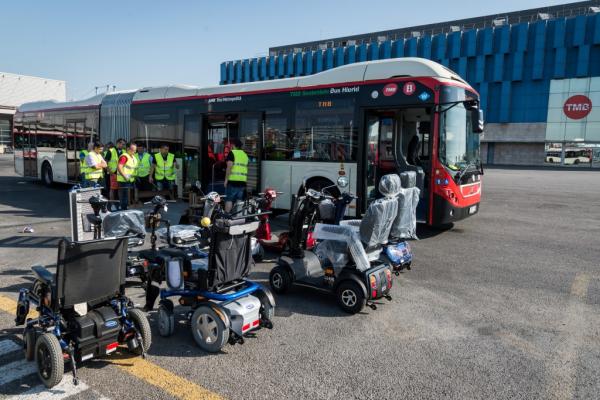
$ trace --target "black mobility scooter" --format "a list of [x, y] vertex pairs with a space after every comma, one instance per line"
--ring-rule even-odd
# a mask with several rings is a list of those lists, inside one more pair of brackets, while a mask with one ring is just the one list
[[[398, 211], [397, 196], [401, 187], [399, 175], [391, 174], [382, 177], [379, 184], [379, 192], [383, 197], [371, 202], [362, 220], [341, 221], [339, 225], [317, 223], [313, 233], [316, 243], [312, 250], [304, 250], [297, 254], [291, 251], [289, 256], [282, 256], [278, 261], [278, 265], [270, 272], [270, 284], [275, 293], [282, 294], [288, 291], [292, 284], [306, 285], [333, 292], [341, 309], [349, 313], [359, 313], [366, 304], [373, 309], [377, 309], [373, 301], [382, 298], [391, 299], [389, 292], [392, 286], [392, 275], [390, 265], [380, 259], [383, 246], [387, 243], [393, 223]], [[298, 207], [299, 211], [309, 207]]]
[[193, 336], [199, 347], [208, 352], [217, 352], [228, 342], [232, 344], [244, 342], [244, 336], [262, 327], [271, 328], [275, 304], [274, 298], [269, 290], [254, 282], [246, 279], [254, 263], [251, 254], [251, 235], [258, 229], [259, 222], [254, 214], [235, 219], [222, 214], [208, 227], [210, 234], [210, 244], [208, 257], [189, 260], [172, 253], [173, 257], [169, 260], [167, 254], [162, 254], [165, 258], [167, 288], [160, 291], [160, 303], [158, 312], [159, 332], [162, 336], [170, 336], [174, 331], [174, 305], [170, 298], [179, 296], [179, 305], [192, 308], [187, 315], [190, 321]]
[[[35, 278], [31, 289], [21, 288], [15, 320], [17, 326], [25, 324], [23, 337], [26, 359], [37, 363], [39, 377], [48, 389], [62, 381], [65, 363], [70, 361], [75, 385], [77, 382], [77, 365], [86, 360], [111, 353], [124, 343], [133, 354], [144, 356], [151, 344], [151, 333], [149, 323], [144, 313], [135, 308], [124, 292], [127, 251], [127, 238], [117, 238], [82, 242], [72, 242], [66, 239], [60, 241], [58, 247], [58, 259], [55, 275], [40, 265], [32, 267]], [[35, 306], [40, 316], [35, 319], [26, 319], [31, 305]]]

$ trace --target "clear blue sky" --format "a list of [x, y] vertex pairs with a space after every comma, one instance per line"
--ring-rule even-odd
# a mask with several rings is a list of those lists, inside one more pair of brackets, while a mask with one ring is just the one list
[[0, 71], [67, 80], [68, 98], [80, 99], [94, 94], [94, 86], [115, 85], [120, 89], [177, 83], [206, 86], [219, 84], [219, 66], [222, 61], [265, 55], [269, 47], [300, 42], [484, 15], [564, 3], [550, 0], [454, 1], [349, 0], [245, 1], [150, 1], [127, 0], [73, 1], [52, 0], [44, 1], [15, 0], [2, 2], [0, 24]]

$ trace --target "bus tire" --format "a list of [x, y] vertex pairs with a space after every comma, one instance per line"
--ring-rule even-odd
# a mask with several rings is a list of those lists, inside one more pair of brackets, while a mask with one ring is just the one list
[[42, 166], [41, 172], [41, 176], [42, 180], [45, 185], [45, 186], [50, 187], [53, 185], [53, 174], [52, 169], [48, 162], [44, 162]]

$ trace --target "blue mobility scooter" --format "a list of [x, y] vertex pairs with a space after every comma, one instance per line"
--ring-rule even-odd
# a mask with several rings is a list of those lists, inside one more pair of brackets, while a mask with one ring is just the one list
[[[47, 388], [51, 388], [61, 382], [64, 372], [65, 362], [70, 362], [75, 385], [77, 382], [77, 366], [82, 362], [95, 357], [104, 356], [116, 350], [119, 345], [125, 344], [133, 354], [144, 356], [151, 344], [151, 330], [146, 316], [141, 310], [133, 308], [133, 304], [125, 295], [125, 273], [127, 253], [127, 238], [118, 238], [81, 242], [72, 242], [66, 239], [60, 241], [58, 247], [58, 259], [55, 275], [41, 265], [32, 267], [35, 279], [31, 288], [20, 290], [15, 322], [17, 326], [25, 324], [23, 336], [26, 359], [37, 363], [39, 377]], [[32, 304], [40, 314], [37, 319], [26, 319]]]
[[268, 289], [256, 283], [246, 279], [254, 263], [251, 252], [251, 237], [259, 225], [256, 214], [236, 218], [221, 213], [208, 228], [210, 233], [210, 243], [208, 257], [186, 260], [174, 253], [171, 258], [166, 254], [162, 254], [165, 259], [167, 288], [160, 291], [160, 300], [158, 312], [158, 331], [163, 336], [170, 336], [174, 331], [174, 304], [170, 298], [179, 296], [179, 305], [192, 308], [187, 315], [190, 322], [193, 336], [199, 347], [208, 352], [217, 352], [227, 343], [233, 344], [237, 343], [242, 344], [249, 333], [263, 327], [271, 330], [275, 304], [274, 297]]

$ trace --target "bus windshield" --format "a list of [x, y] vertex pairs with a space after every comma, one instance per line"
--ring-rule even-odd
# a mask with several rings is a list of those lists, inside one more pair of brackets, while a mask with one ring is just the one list
[[440, 124], [439, 159], [446, 167], [453, 171], [457, 171], [465, 169], [471, 166], [478, 166], [480, 162], [479, 145], [479, 134], [473, 132], [470, 114], [470, 111], [466, 109], [462, 103], [451, 106], [441, 113]]

